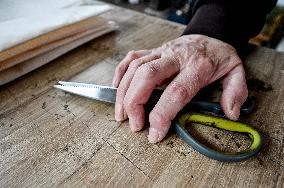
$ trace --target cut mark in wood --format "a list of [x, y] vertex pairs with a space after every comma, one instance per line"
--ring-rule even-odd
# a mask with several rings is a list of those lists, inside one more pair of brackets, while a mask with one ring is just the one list
[[103, 141], [111, 147], [117, 152], [124, 158], [128, 161], [136, 168], [148, 178], [153, 182], [154, 182], [142, 169], [135, 164], [128, 158], [117, 149], [105, 139], [103, 137], [102, 139]]
[[[92, 152], [92, 155], [84, 162], [72, 173], [67, 177], [61, 181], [58, 185], [59, 188], [60, 186], [61, 185], [62, 185], [70, 179], [75, 175], [83, 168], [88, 165], [89, 161], [90, 163], [92, 159], [97, 153], [99, 151], [103, 148], [104, 145], [102, 143], [101, 147], [99, 147], [96, 151]], [[63, 149], [64, 150], [67, 152], [68, 152], [69, 148], [67, 144]]]

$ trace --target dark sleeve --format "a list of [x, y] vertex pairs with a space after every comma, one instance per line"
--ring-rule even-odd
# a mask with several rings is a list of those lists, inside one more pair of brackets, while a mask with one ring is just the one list
[[264, 24], [266, 19], [266, 15], [275, 7], [277, 0], [208, 0], [197, 0], [192, 3], [192, 18], [186, 29], [182, 35], [191, 34], [201, 34], [218, 39], [230, 44], [235, 47], [239, 54], [239, 56], [243, 54], [247, 46], [249, 39], [257, 35], [261, 30]]

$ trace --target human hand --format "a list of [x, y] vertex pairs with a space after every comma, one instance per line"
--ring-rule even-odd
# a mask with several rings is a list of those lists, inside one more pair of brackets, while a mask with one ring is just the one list
[[248, 95], [244, 69], [241, 61], [237, 54], [236, 50], [230, 45], [219, 40], [202, 35], [186, 35], [166, 43], [160, 47], [150, 50], [131, 51], [127, 55], [116, 68], [113, 81], [113, 85], [118, 88], [117, 92], [115, 110], [115, 120], [122, 121], [129, 118], [130, 129], [134, 132], [139, 131], [143, 128], [145, 121], [144, 105], [148, 100], [154, 88], [167, 80], [172, 79], [169, 85], [167, 86], [159, 100], [149, 115], [150, 126], [148, 138], [149, 142], [154, 143], [161, 141], [166, 135], [170, 127], [172, 121], [180, 110], [195, 96], [200, 89], [222, 77], [223, 90], [220, 102], [223, 110], [228, 118], [232, 120], [237, 120], [239, 116], [241, 106], [245, 101]]

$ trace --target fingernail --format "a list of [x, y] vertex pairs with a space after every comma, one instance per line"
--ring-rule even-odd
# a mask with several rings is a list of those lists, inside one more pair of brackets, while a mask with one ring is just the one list
[[117, 113], [115, 113], [115, 117], [116, 121], [123, 121], [124, 119], [123, 120], [124, 116], [124, 111], [121, 105], [117, 105], [116, 108]]
[[239, 107], [238, 103], [233, 103], [230, 113], [231, 112], [230, 116], [231, 114], [231, 119], [236, 121], [237, 120], [238, 120], [240, 113], [240, 105]]
[[123, 118], [125, 121], [128, 117], [125, 111], [124, 109], [122, 113], [123, 113]]
[[229, 107], [230, 111], [233, 111], [234, 105], [236, 103], [232, 102], [230, 105], [230, 109]]
[[131, 118], [129, 118], [129, 120], [130, 128], [132, 132], [136, 132], [140, 130], [139, 129], [136, 123], [135, 119]]
[[149, 131], [148, 139], [150, 143], [157, 143], [159, 140], [159, 131], [158, 133], [157, 129], [153, 128], [150, 128]]
[[118, 86], [116, 79], [113, 79], [112, 85], [114, 85], [112, 86], [117, 88]]

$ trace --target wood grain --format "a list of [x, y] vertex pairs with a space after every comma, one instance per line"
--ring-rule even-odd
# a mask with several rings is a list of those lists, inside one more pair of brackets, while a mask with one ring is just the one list
[[[134, 134], [130, 130], [127, 122], [120, 124], [114, 121], [114, 105], [103, 103], [72, 95], [51, 88], [59, 80], [67, 80], [110, 85], [115, 67], [129, 50], [133, 50], [157, 47], [164, 42], [179, 36], [184, 28], [183, 26], [120, 8], [116, 8], [110, 12], [103, 15], [103, 17], [115, 20], [120, 27], [119, 31], [102, 37], [74, 50], [46, 65], [0, 88], [0, 187], [153, 187], [283, 187], [284, 147], [284, 83], [284, 55], [265, 48], [256, 48], [245, 61], [248, 79], [250, 83], [250, 94], [256, 96], [257, 102], [256, 108], [252, 114], [240, 120], [248, 123], [263, 133], [265, 137], [265, 144], [260, 154], [256, 157], [240, 163], [222, 163], [207, 158], [195, 151], [171, 131], [168, 136], [163, 142], [156, 144], [148, 144], [147, 139], [147, 126], [143, 131]], [[199, 131], [205, 131], [214, 143], [222, 143], [224, 147], [234, 148], [242, 146], [243, 142], [240, 136], [233, 134], [228, 136], [226, 132], [219, 131], [215, 132], [202, 126]]]

